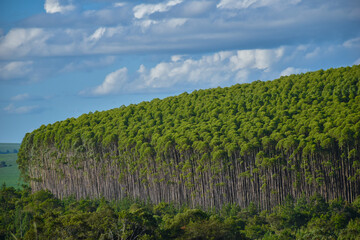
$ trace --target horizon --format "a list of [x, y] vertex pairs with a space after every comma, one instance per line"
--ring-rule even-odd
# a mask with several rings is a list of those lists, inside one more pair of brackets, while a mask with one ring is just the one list
[[353, 0], [308, 1], [304, 0], [274, 0], [270, 1], [258, 0], [249, 1], [235, 0], [175, 0], [143, 2], [139, 1], [57, 0], [38, 1], [33, 3], [25, 0], [5, 0], [0, 3], [0, 86], [1, 91], [0, 106], [0, 143], [21, 143], [25, 134], [45, 125], [91, 112], [102, 111], [159, 98], [163, 98], [197, 90], [218, 87], [227, 87], [237, 84], [273, 80], [283, 76], [324, 69], [352, 66], [360, 64], [360, 2]]

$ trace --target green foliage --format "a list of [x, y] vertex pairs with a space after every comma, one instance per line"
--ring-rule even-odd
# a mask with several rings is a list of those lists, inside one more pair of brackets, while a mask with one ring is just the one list
[[269, 211], [259, 212], [257, 207], [253, 204], [246, 208], [242, 209], [235, 205], [224, 206], [220, 212], [208, 211], [177, 206], [162, 202], [157, 205], [127, 199], [109, 202], [103, 198], [91, 200], [87, 199], [76, 200], [72, 197], [62, 200], [58, 199], [48, 191], [40, 191], [31, 194], [29, 187], [22, 190], [4, 186], [0, 190], [0, 239], [161, 239], [275, 239], [360, 239], [360, 209], [358, 205], [358, 200], [350, 203], [340, 199], [336, 199], [329, 202], [318, 196], [314, 196], [308, 199], [304, 197], [295, 200], [289, 197], [284, 204], [275, 207]]
[[285, 77], [271, 81], [258, 81], [248, 84], [238, 84], [231, 87], [200, 90], [175, 96], [122, 107], [106, 111], [84, 114], [79, 117], [43, 126], [25, 136], [19, 151], [18, 163], [24, 179], [29, 180], [38, 189], [46, 188], [58, 194], [95, 197], [104, 196], [109, 199], [133, 196], [145, 200], [149, 198], [157, 204], [163, 200], [210, 207], [219, 207], [227, 203], [237, 203], [244, 207], [252, 200], [257, 204], [270, 196], [275, 196], [264, 208], [268, 209], [284, 200], [287, 192], [299, 197], [304, 191], [307, 197], [317, 192], [332, 199], [341, 196], [350, 201], [360, 192], [360, 165], [359, 161], [360, 141], [360, 65], [319, 71]]

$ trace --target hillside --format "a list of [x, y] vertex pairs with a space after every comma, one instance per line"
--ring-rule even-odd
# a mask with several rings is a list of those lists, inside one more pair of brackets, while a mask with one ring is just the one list
[[109, 199], [119, 199], [126, 197], [148, 199], [155, 203], [163, 201], [189, 204], [190, 206], [219, 207], [226, 203], [237, 203], [243, 208], [253, 202], [266, 209], [283, 202], [288, 194], [295, 198], [319, 193], [326, 199], [342, 198], [351, 202], [360, 192], [360, 65], [290, 76], [266, 82], [257, 81], [250, 84], [239, 84], [231, 87], [195, 91], [177, 96], [105, 111], [92, 113], [41, 127], [25, 136], [19, 151], [18, 164], [24, 178], [29, 181], [33, 190], [48, 189], [59, 197], [74, 195], [78, 198], [103, 196]]

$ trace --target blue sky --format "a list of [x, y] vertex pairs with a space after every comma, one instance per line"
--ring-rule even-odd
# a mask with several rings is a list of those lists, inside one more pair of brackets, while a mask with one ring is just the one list
[[290, 74], [360, 64], [360, 2], [356, 0], [171, 0], [164, 1], [61, 0], [1, 0], [0, 8], [0, 142], [20, 142], [25, 134], [41, 126], [92, 111], [100, 111], [156, 98], [161, 98], [195, 90], [251, 82], [258, 79], [266, 81]]

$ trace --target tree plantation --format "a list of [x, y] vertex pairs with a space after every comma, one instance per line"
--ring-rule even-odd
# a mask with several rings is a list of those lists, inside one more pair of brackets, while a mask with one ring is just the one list
[[340, 198], [351, 203], [360, 192], [360, 65], [350, 67], [313, 72], [285, 77], [271, 81], [235, 85], [231, 87], [200, 90], [161, 100], [160, 99], [101, 112], [91, 113], [41, 127], [24, 137], [18, 156], [18, 162], [22, 175], [30, 184], [33, 191], [47, 189], [60, 199], [73, 195], [76, 199], [103, 197], [108, 200], [120, 200], [125, 198], [138, 199], [156, 204], [164, 202], [182, 204], [192, 207], [200, 206], [206, 209], [219, 209], [226, 204], [235, 204], [243, 209], [253, 203], [261, 209], [269, 209], [285, 201], [289, 194], [294, 200], [303, 197], [308, 199], [316, 193], [327, 201]]

